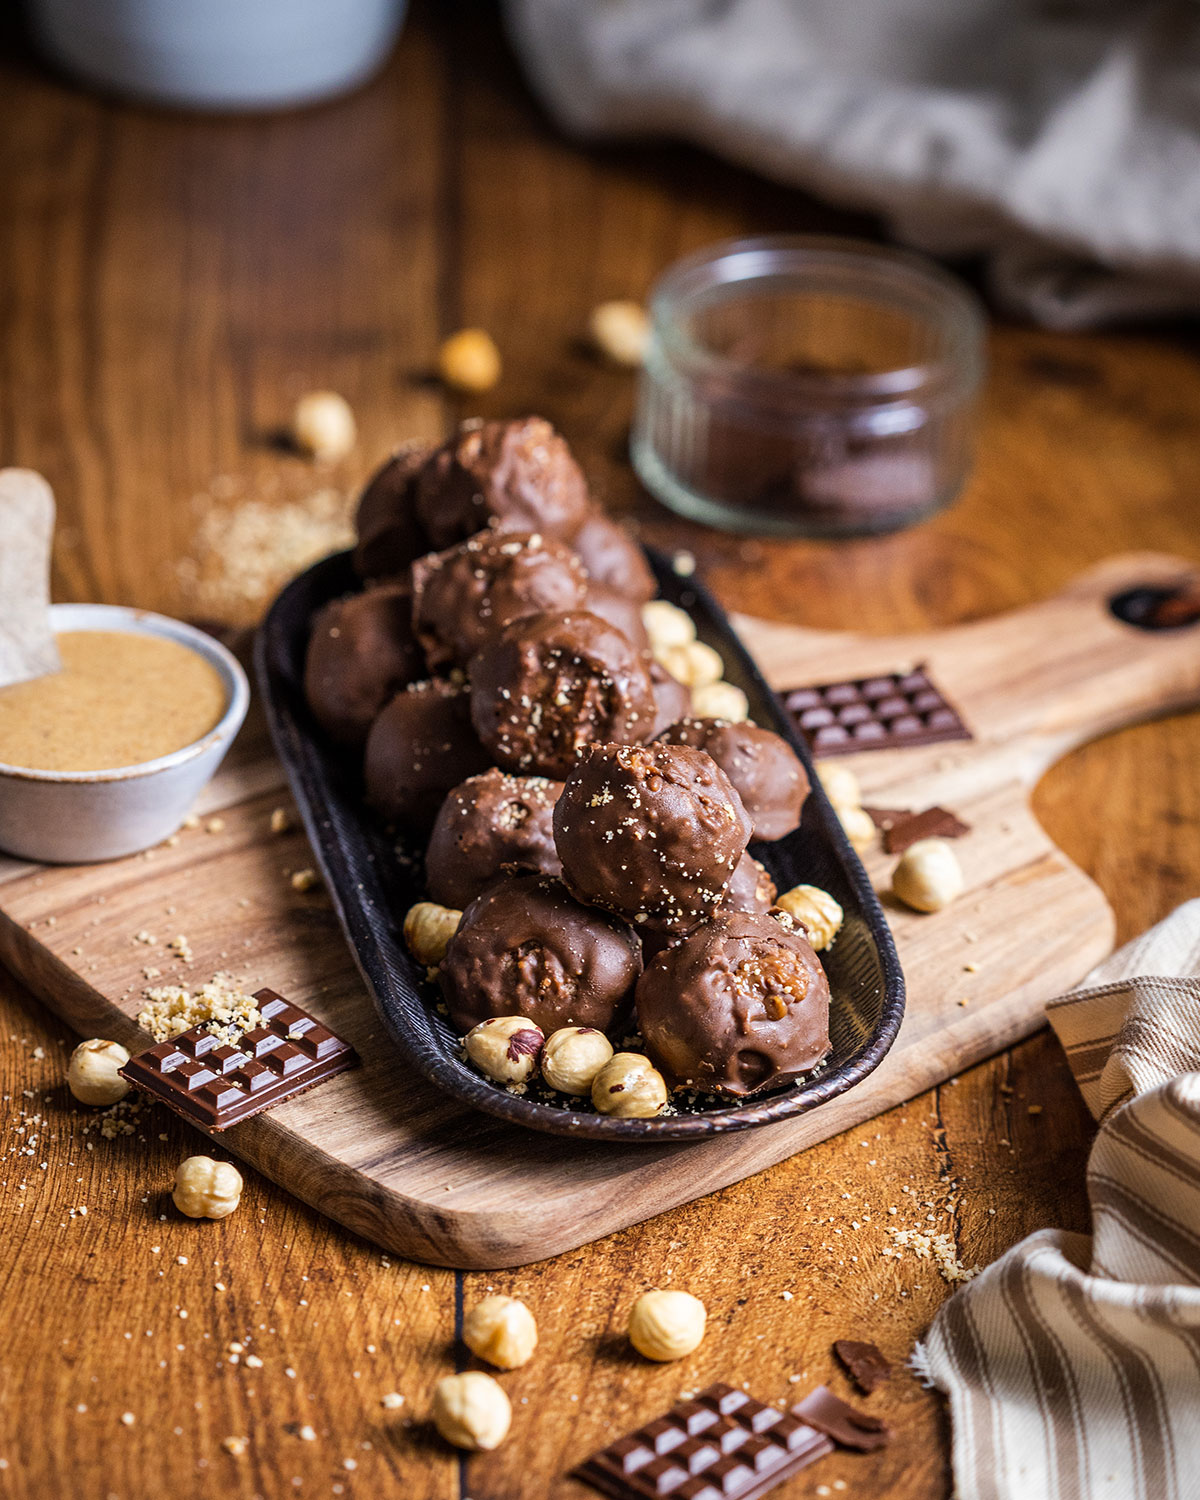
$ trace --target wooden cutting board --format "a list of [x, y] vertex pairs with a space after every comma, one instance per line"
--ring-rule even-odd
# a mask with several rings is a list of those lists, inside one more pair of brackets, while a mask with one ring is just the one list
[[[148, 854], [100, 866], [53, 869], [0, 861], [0, 958], [79, 1033], [118, 1038], [133, 1052], [148, 1041], [133, 1020], [149, 982], [202, 983], [224, 968], [253, 988], [268, 985], [318, 1015], [356, 1046], [366, 1065], [226, 1134], [221, 1144], [315, 1207], [376, 1242], [413, 1259], [465, 1268], [521, 1265], [554, 1255], [746, 1177], [905, 1100], [1038, 1028], [1046, 999], [1071, 987], [1111, 949], [1114, 919], [1100, 890], [1052, 845], [1029, 811], [1028, 793], [1045, 769], [1073, 747], [1122, 725], [1200, 703], [1200, 626], [1153, 634], [1119, 623], [1107, 608], [1108, 598], [1137, 583], [1176, 583], [1190, 571], [1185, 562], [1151, 555], [1114, 558], [1049, 601], [999, 617], [924, 635], [880, 638], [805, 630], [741, 618], [736, 624], [772, 683], [780, 689], [925, 665], [974, 731], [973, 741], [848, 756], [870, 804], [888, 807], [948, 806], [972, 826], [957, 845], [968, 888], [954, 905], [929, 917], [910, 913], [884, 897], [908, 983], [908, 1010], [899, 1038], [882, 1066], [856, 1089], [797, 1119], [692, 1145], [616, 1148], [525, 1132], [460, 1107], [411, 1074], [383, 1032], [322, 892], [297, 892], [287, 877], [311, 862], [302, 833], [271, 834], [270, 812], [286, 802], [281, 772], [254, 718], [199, 808], [203, 823]], [[893, 860], [876, 849], [865, 860], [876, 886], [886, 891]], [[181, 934], [195, 956], [186, 964], [165, 946]]]

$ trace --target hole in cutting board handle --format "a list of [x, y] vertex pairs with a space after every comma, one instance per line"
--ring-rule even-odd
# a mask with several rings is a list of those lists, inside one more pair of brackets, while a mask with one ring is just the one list
[[1112, 613], [1123, 622], [1146, 631], [1182, 629], [1200, 622], [1200, 577], [1194, 577], [1172, 586], [1144, 585], [1130, 588], [1113, 597], [1108, 603]]

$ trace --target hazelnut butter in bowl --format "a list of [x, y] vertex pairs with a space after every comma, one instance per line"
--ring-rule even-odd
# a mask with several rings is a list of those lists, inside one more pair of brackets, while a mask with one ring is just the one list
[[239, 663], [223, 646], [200, 630], [159, 615], [114, 605], [54, 605], [50, 613], [62, 670], [0, 689], [0, 850], [28, 859], [64, 864], [109, 859], [137, 852], [165, 838], [180, 825], [201, 789], [211, 778], [240, 728], [249, 704], [249, 687]]

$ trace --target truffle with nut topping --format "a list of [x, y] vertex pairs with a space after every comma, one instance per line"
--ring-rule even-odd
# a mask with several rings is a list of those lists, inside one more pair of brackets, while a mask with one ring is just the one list
[[809, 791], [809, 778], [797, 755], [781, 736], [748, 722], [733, 723], [715, 718], [687, 718], [669, 727], [659, 738], [664, 743], [689, 746], [706, 751], [721, 767], [737, 791], [753, 824], [753, 837], [757, 840], [777, 840], [799, 827], [802, 807]]
[[362, 745], [377, 714], [398, 691], [421, 674], [423, 667], [411, 627], [412, 596], [408, 583], [399, 581], [373, 587], [360, 594], [330, 601], [314, 617], [305, 663], [304, 690], [308, 706], [324, 731], [341, 745]]
[[553, 838], [553, 810], [563, 784], [546, 778], [513, 776], [493, 768], [462, 783], [448, 794], [438, 813], [428, 847], [426, 862], [427, 885], [436, 901], [462, 909], [498, 879], [518, 874], [537, 873], [556, 876], [562, 871]]
[[589, 501], [585, 479], [566, 442], [545, 419], [531, 417], [512, 421], [468, 421], [428, 459], [417, 480], [416, 503], [419, 519], [435, 548], [445, 548], [489, 525], [500, 531], [536, 532], [570, 541], [588, 516]]
[[554, 832], [565, 884], [581, 900], [619, 913], [639, 926], [684, 933], [711, 915], [722, 899], [750, 838], [750, 821], [726, 775], [710, 756], [689, 746], [658, 744], [631, 746], [607, 744], [590, 747], [568, 777], [554, 812]]
[[465, 1032], [489, 1017], [522, 1015], [549, 1034], [565, 1026], [586, 1026], [605, 1031], [627, 1020], [634, 986], [641, 971], [641, 951], [633, 930], [620, 919], [577, 903], [559, 881], [527, 875], [493, 885], [467, 908], [439, 969], [438, 978], [451, 1020], [458, 1031]]
[[767, 913], [776, 902], [777, 886], [766, 868], [747, 852], [741, 857], [719, 909], [753, 913]]
[[471, 725], [467, 687], [436, 679], [413, 683], [393, 697], [372, 724], [365, 748], [364, 773], [368, 802], [387, 819], [428, 830], [447, 791], [487, 766], [489, 760]]
[[583, 524], [571, 540], [571, 547], [580, 557], [592, 582], [610, 589], [640, 604], [652, 599], [656, 592], [655, 580], [642, 550], [624, 528], [594, 505], [588, 512]]
[[353, 557], [355, 571], [365, 579], [391, 578], [404, 573], [412, 562], [428, 549], [428, 541], [416, 515], [415, 502], [415, 480], [430, 451], [425, 445], [413, 444], [399, 450], [371, 477], [360, 498], [355, 521], [357, 541]]
[[590, 612], [577, 612], [536, 614], [515, 621], [477, 653], [470, 663], [472, 721], [481, 740], [501, 767], [518, 773], [564, 778], [584, 746], [600, 742], [631, 743], [643, 739], [654, 718], [654, 701], [646, 662], [621, 632]]
[[414, 629], [429, 669], [434, 674], [456, 666], [464, 668], [477, 650], [514, 620], [543, 611], [568, 611], [582, 606], [587, 587], [583, 564], [565, 544], [535, 532], [507, 533], [485, 530], [449, 549], [417, 559], [412, 568]]
[[739, 1098], [796, 1080], [819, 1063], [829, 1052], [829, 985], [813, 948], [785, 914], [760, 915], [722, 911], [654, 959], [639, 982], [636, 999], [638, 1023], [648, 1054], [672, 1087]]

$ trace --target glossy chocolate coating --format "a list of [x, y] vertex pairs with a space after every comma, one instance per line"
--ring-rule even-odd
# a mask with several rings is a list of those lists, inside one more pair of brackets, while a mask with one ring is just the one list
[[394, 577], [404, 573], [412, 562], [428, 549], [428, 542], [416, 514], [415, 503], [415, 478], [426, 461], [429, 449], [422, 445], [409, 445], [397, 452], [371, 478], [361, 496], [355, 522], [357, 538], [353, 561], [356, 571], [365, 579]]
[[366, 741], [364, 772], [368, 802], [385, 818], [416, 828], [429, 828], [447, 791], [486, 767], [489, 759], [471, 727], [467, 688], [440, 680], [415, 682], [393, 698], [376, 719]]
[[605, 585], [590, 583], [587, 588], [584, 608], [602, 618], [622, 632], [638, 651], [645, 653], [649, 651], [649, 639], [642, 617], [640, 604], [627, 596]]
[[747, 852], [742, 857], [735, 870], [719, 909], [748, 913], [766, 913], [773, 907], [778, 893], [776, 884], [763, 865]]
[[439, 968], [439, 982], [455, 1029], [462, 1034], [489, 1016], [523, 1015], [547, 1033], [572, 1024], [606, 1031], [625, 1020], [642, 963], [638, 940], [626, 922], [575, 902], [559, 881], [537, 876], [526, 876], [494, 884], [468, 907]]
[[631, 746], [597, 745], [585, 751], [566, 781], [554, 813], [555, 840], [566, 886], [581, 900], [621, 913], [637, 925], [684, 933], [705, 919], [719, 904], [750, 838], [750, 821], [725, 774], [708, 755], [692, 748], [659, 744]]
[[564, 540], [572, 539], [588, 515], [589, 503], [586, 482], [564, 439], [544, 419], [533, 417], [512, 421], [468, 422], [427, 460], [416, 482], [416, 505], [419, 518], [434, 548], [445, 548], [489, 525], [504, 531], [537, 532]]
[[364, 743], [371, 724], [391, 696], [423, 672], [421, 656], [413, 635], [411, 591], [407, 583], [398, 581], [326, 604], [314, 618], [305, 661], [304, 690], [308, 706], [325, 732], [340, 744], [355, 746]]
[[717, 761], [736, 788], [753, 823], [755, 840], [778, 840], [799, 826], [802, 806], [809, 792], [809, 780], [805, 769], [789, 745], [779, 735], [748, 722], [732, 723], [724, 719], [686, 719], [671, 726], [659, 737], [665, 743], [690, 745], [706, 751]]
[[647, 738], [656, 738], [689, 714], [692, 706], [691, 690], [658, 662], [651, 658], [648, 667], [655, 704], [655, 717], [651, 733]]
[[542, 611], [566, 611], [581, 607], [587, 587], [582, 563], [565, 544], [537, 533], [503, 533], [488, 529], [447, 550], [420, 558], [413, 566], [414, 626], [430, 672], [435, 673], [454, 666], [465, 667], [477, 650], [513, 620]]
[[571, 541], [571, 545], [581, 558], [591, 580], [641, 604], [653, 598], [657, 592], [654, 578], [642, 550], [627, 531], [598, 507], [591, 507], [582, 525]]
[[499, 878], [528, 872], [557, 876], [561, 868], [553, 840], [553, 810], [563, 783], [542, 778], [515, 777], [494, 768], [455, 787], [444, 800], [433, 827], [426, 858], [427, 883], [432, 900], [460, 911]]
[[584, 746], [598, 742], [632, 743], [643, 738], [654, 717], [654, 703], [646, 662], [621, 632], [587, 611], [544, 613], [516, 620], [478, 652], [470, 664], [472, 719], [480, 739], [501, 767], [518, 773], [564, 778]]
[[672, 1087], [739, 1097], [795, 1080], [816, 1065], [829, 1051], [829, 985], [816, 954], [797, 928], [774, 915], [720, 912], [653, 960], [638, 985], [636, 1000], [638, 1023], [648, 1054]]

